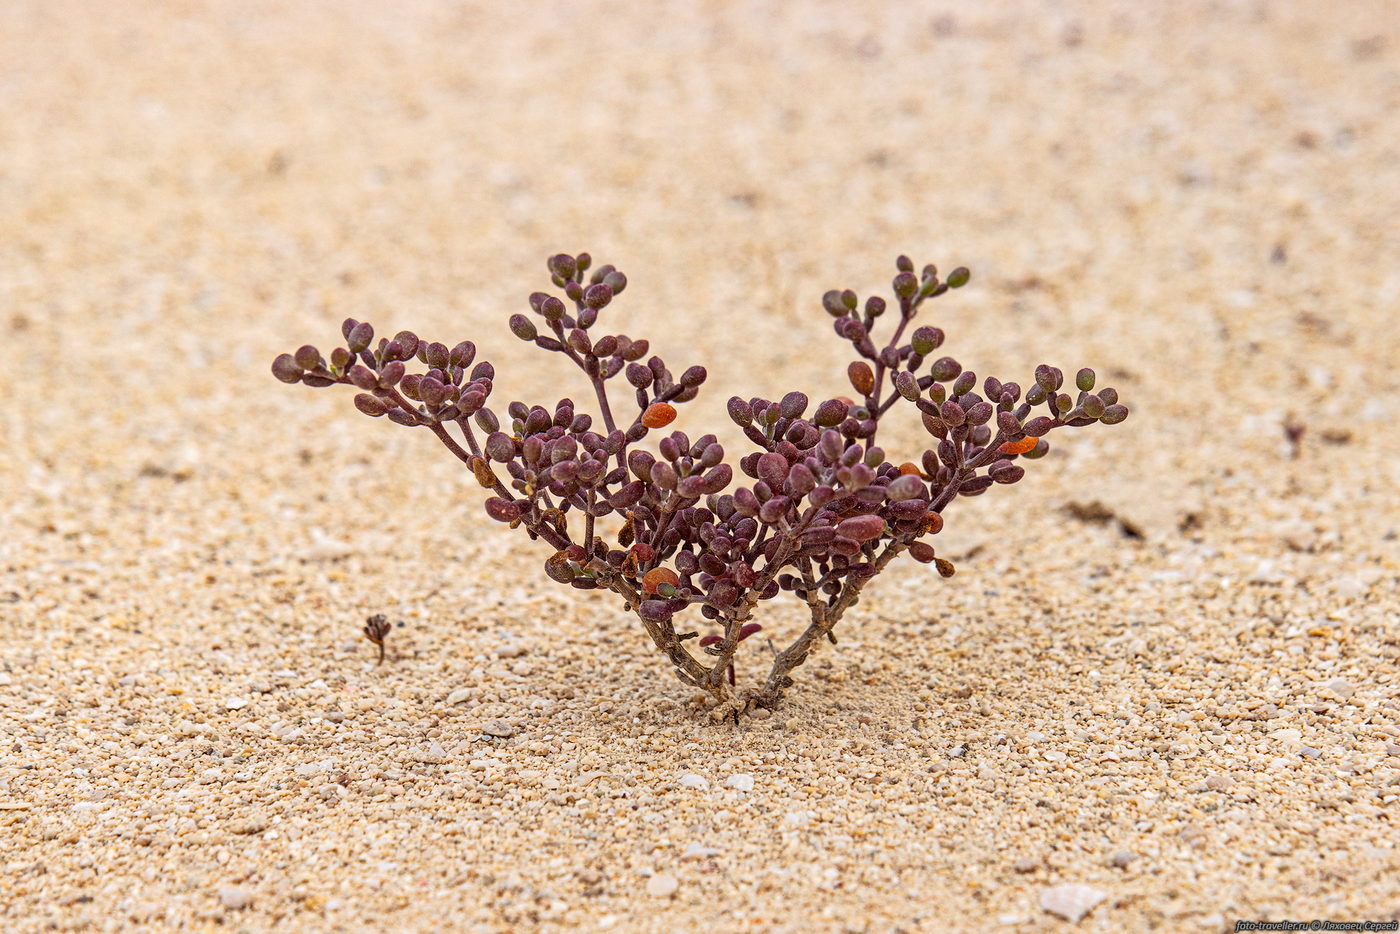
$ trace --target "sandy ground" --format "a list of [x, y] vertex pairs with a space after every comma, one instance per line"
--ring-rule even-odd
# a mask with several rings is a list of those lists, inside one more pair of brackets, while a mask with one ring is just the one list
[[[1393, 4], [789, 4], [453, 4], [8, 2], [0, 6], [0, 320], [5, 332], [0, 569], [0, 926], [7, 930], [609, 931], [1032, 931], [1070, 928], [1041, 901], [1056, 885], [1083, 884], [1102, 897], [1076, 931], [1227, 931], [1236, 919], [1400, 918], [1397, 433], [1400, 344], [1400, 27]], [[429, 436], [357, 416], [348, 395], [275, 383], [269, 359], [308, 340], [328, 347], [344, 316], [483, 346], [499, 368], [499, 398], [583, 395], [556, 359], [512, 340], [504, 321], [543, 280], [546, 254], [583, 248], [629, 272], [632, 288], [607, 313], [681, 367], [704, 361], [712, 380], [678, 425], [695, 435], [722, 425], [729, 394], [840, 393], [845, 359], [818, 301], [828, 287], [887, 290], [894, 255], [974, 268], [974, 284], [931, 308], [965, 365], [1025, 381], [1035, 363], [1093, 364], [1135, 410], [1126, 425], [1068, 437], [1021, 485], [951, 507], [939, 548], [961, 566], [949, 582], [910, 561], [881, 578], [773, 717], [715, 726], [612, 603], [550, 584], [538, 570], [546, 553], [487, 521], [474, 482]], [[402, 621], [381, 668], [358, 629], [376, 611]], [[780, 635], [802, 624], [795, 604], [777, 600], [762, 621]], [[913, 452], [922, 432], [906, 423], [885, 441]], [[1294, 459], [1282, 425], [1307, 426]]]

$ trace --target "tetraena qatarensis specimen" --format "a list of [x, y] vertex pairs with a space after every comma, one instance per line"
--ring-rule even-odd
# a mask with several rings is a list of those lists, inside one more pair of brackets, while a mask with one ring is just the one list
[[[846, 370], [854, 396], [825, 399], [813, 408], [807, 395], [793, 390], [778, 400], [732, 397], [727, 412], [757, 449], [739, 458], [740, 484], [715, 435], [671, 431], [650, 451], [640, 443], [676, 419], [676, 407], [694, 399], [708, 374], [694, 365], [676, 376], [643, 340], [597, 332], [600, 313], [628, 286], [624, 273], [607, 264], [591, 270], [590, 256], [558, 254], [547, 261], [552, 280], [564, 297], [536, 291], [528, 300], [533, 316], [514, 314], [508, 326], [518, 338], [567, 357], [582, 370], [593, 390], [601, 425], [566, 397], [550, 408], [513, 400], [501, 415], [489, 405], [495, 372], [468, 340], [451, 347], [404, 331], [377, 341], [371, 324], [346, 319], [341, 330], [346, 343], [325, 357], [312, 345], [278, 356], [271, 367], [278, 380], [311, 386], [354, 385], [360, 412], [431, 431], [493, 495], [484, 502], [488, 516], [552, 547], [543, 569], [551, 579], [579, 589], [607, 589], [619, 594], [683, 682], [708, 692], [727, 710], [776, 705], [819, 639], [835, 641], [834, 628], [871, 580], [904, 551], [948, 577], [955, 569], [926, 539], [939, 533], [949, 502], [1022, 479], [1022, 461], [1042, 458], [1050, 451], [1045, 436], [1057, 428], [1120, 423], [1129, 414], [1113, 388], [1097, 388], [1093, 370], [1080, 369], [1069, 391], [1059, 368], [1041, 364], [1027, 387], [988, 376], [982, 383], [951, 356], [938, 356], [945, 333], [932, 325], [909, 329], [925, 302], [967, 284], [970, 273], [960, 266], [941, 280], [932, 264], [917, 273], [907, 256], [897, 259], [893, 306], [874, 295], [861, 304], [854, 291], [828, 291], [821, 304], [858, 357]], [[790, 590], [810, 608], [810, 624], [777, 655], [763, 684], [736, 694], [733, 667], [739, 644], [762, 628], [751, 620], [756, 605]], [[875, 441], [882, 418], [897, 404], [915, 407], [935, 443], [914, 461], [892, 461]], [[609, 387], [627, 384], [634, 395], [620, 419], [614, 413]], [[678, 621], [693, 606], [713, 631], [703, 635]], [[870, 336], [882, 316], [893, 320], [892, 336], [879, 348]], [[415, 358], [426, 371], [407, 372]]]

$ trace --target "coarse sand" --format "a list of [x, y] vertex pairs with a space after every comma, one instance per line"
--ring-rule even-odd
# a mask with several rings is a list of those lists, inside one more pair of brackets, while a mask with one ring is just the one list
[[[5, 337], [0, 458], [0, 930], [299, 931], [1226, 931], [1238, 920], [1400, 918], [1396, 822], [1400, 784], [1400, 545], [1400, 22], [1394, 3], [753, 3], [8, 2], [0, 5], [0, 321]], [[828, 288], [887, 292], [895, 255], [973, 269], [972, 285], [929, 306], [965, 366], [1025, 382], [1035, 364], [1093, 365], [1134, 411], [1119, 427], [1063, 433], [1022, 484], [953, 504], [937, 546], [960, 567], [953, 580], [903, 561], [876, 582], [774, 713], [716, 725], [612, 599], [552, 585], [540, 571], [548, 550], [486, 520], [475, 482], [428, 434], [360, 417], [345, 392], [279, 385], [267, 369], [276, 352], [335, 340], [347, 315], [452, 343], [470, 336], [498, 366], [497, 399], [587, 397], [562, 360], [514, 341], [505, 327], [559, 250], [584, 250], [627, 271], [632, 285], [605, 315], [681, 368], [703, 361], [711, 380], [676, 426], [743, 448], [723, 409], [728, 395], [840, 394], [847, 357], [819, 303]], [[794, 600], [768, 604], [764, 633], [791, 638], [804, 619]], [[395, 623], [382, 667], [359, 628], [381, 611]], [[902, 459], [923, 448], [911, 420], [881, 438]], [[764, 648], [738, 671], [751, 684]]]

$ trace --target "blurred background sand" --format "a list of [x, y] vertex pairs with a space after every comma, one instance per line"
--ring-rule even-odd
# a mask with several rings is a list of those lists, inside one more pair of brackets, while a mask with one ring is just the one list
[[[0, 855], [5, 929], [534, 930], [1024, 931], [1059, 928], [1057, 885], [1093, 888], [1080, 930], [1230, 930], [1235, 918], [1396, 918], [1400, 906], [1393, 823], [1400, 782], [1396, 661], [1400, 180], [1400, 31], [1392, 3], [619, 4], [11, 2], [0, 6], [0, 322], [5, 328], [0, 565]], [[1124, 426], [1064, 437], [1021, 485], [952, 506], [938, 547], [961, 568], [950, 582], [905, 563], [880, 580], [773, 717], [716, 728], [613, 604], [548, 583], [541, 549], [489, 526], [471, 478], [426, 435], [358, 417], [345, 394], [282, 386], [267, 371], [272, 356], [307, 341], [329, 347], [346, 315], [449, 342], [471, 337], [499, 369], [497, 398], [553, 402], [572, 373], [510, 337], [504, 319], [545, 283], [544, 257], [583, 249], [626, 270], [632, 285], [607, 314], [680, 368], [703, 361], [711, 381], [677, 426], [737, 442], [722, 413], [728, 395], [839, 394], [846, 357], [818, 303], [826, 288], [887, 292], [895, 255], [974, 270], [972, 285], [929, 308], [965, 367], [1026, 382], [1036, 362], [1094, 367], [1134, 410]], [[358, 629], [374, 611], [403, 621], [380, 668]], [[761, 622], [781, 636], [801, 623], [795, 606], [778, 600]], [[905, 457], [922, 435], [911, 421], [881, 439]], [[1284, 424], [1306, 426], [1293, 459]]]

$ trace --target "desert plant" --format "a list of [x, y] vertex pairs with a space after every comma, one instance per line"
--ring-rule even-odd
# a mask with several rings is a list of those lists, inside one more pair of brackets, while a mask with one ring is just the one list
[[392, 627], [384, 613], [379, 613], [368, 617], [362, 631], [366, 638], [378, 648], [378, 657], [377, 664], [383, 665], [386, 655], [386, 639], [392, 631]]
[[[593, 389], [601, 425], [566, 397], [550, 408], [513, 400], [502, 417], [489, 405], [495, 373], [469, 340], [451, 347], [404, 332], [376, 341], [372, 325], [347, 319], [341, 328], [346, 344], [325, 357], [312, 345], [278, 356], [271, 367], [278, 380], [318, 387], [353, 384], [360, 412], [431, 432], [494, 494], [484, 502], [488, 516], [552, 547], [543, 569], [551, 579], [581, 589], [607, 589], [619, 595], [684, 683], [706, 690], [728, 709], [775, 705], [819, 640], [836, 641], [834, 629], [871, 580], [904, 551], [948, 578], [955, 570], [926, 539], [939, 533], [948, 503], [1023, 478], [1022, 460], [1039, 459], [1050, 450], [1044, 436], [1056, 428], [1120, 423], [1128, 414], [1112, 388], [1098, 389], [1092, 369], [1077, 371], [1074, 391], [1062, 391], [1062, 371], [1041, 364], [1027, 388], [988, 376], [977, 393], [977, 377], [949, 356], [936, 356], [945, 334], [934, 326], [910, 327], [926, 301], [967, 284], [969, 272], [959, 267], [942, 280], [932, 264], [917, 275], [908, 257], [898, 258], [893, 307], [877, 296], [860, 303], [854, 291], [827, 291], [821, 304], [858, 357], [846, 370], [855, 398], [831, 397], [810, 410], [808, 396], [793, 390], [778, 400], [732, 397], [727, 412], [757, 449], [737, 461], [746, 480], [728, 493], [735, 474], [715, 436], [670, 431], [651, 452], [640, 443], [675, 420], [677, 406], [695, 399], [707, 373], [696, 365], [676, 376], [643, 340], [597, 332], [598, 316], [627, 286], [626, 276], [609, 264], [590, 270], [590, 256], [559, 254], [549, 259], [548, 270], [564, 298], [538, 291], [528, 298], [533, 317], [516, 313], [509, 321], [514, 335], [577, 364]], [[737, 693], [732, 670], [739, 645], [762, 627], [750, 620], [758, 603], [792, 591], [810, 610], [810, 622], [791, 644], [777, 652], [761, 686]], [[913, 461], [892, 461], [875, 441], [883, 417], [899, 404], [915, 408], [935, 444]], [[634, 395], [619, 419], [609, 388], [625, 382]], [[870, 334], [881, 317], [894, 319], [890, 340], [878, 348]], [[697, 606], [709, 634], [679, 624], [680, 613]], [[407, 364], [416, 358], [427, 371], [409, 374]]]

